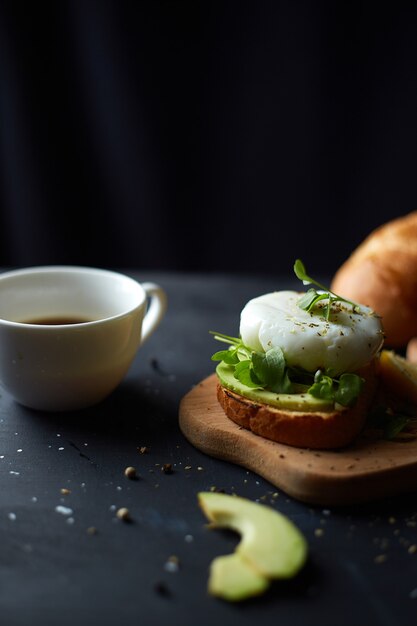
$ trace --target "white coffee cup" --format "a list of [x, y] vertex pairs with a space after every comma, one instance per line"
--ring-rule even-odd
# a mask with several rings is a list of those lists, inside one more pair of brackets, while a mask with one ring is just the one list
[[0, 274], [0, 383], [17, 402], [31, 408], [50, 411], [76, 410], [99, 402], [115, 389], [127, 372], [139, 347], [153, 332], [163, 317], [166, 307], [166, 296], [162, 288], [153, 283], [146, 282], [141, 284], [129, 277], [119, 273], [95, 268], [64, 266], [47, 266], [21, 269]]

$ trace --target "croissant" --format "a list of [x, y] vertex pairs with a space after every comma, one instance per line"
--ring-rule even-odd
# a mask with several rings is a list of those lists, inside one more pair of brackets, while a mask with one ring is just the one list
[[343, 264], [334, 276], [331, 287], [334, 292], [344, 297], [369, 306], [381, 316], [386, 338], [386, 345], [393, 347], [404, 347], [410, 339], [417, 336], [417, 210], [405, 216], [392, 220], [373, 231]]

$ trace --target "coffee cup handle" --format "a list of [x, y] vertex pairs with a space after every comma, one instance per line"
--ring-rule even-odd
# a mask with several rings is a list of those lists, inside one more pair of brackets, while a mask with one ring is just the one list
[[152, 334], [159, 324], [165, 313], [167, 306], [167, 297], [165, 291], [157, 284], [150, 282], [144, 282], [142, 286], [150, 302], [149, 307], [143, 319], [142, 329], [141, 344]]

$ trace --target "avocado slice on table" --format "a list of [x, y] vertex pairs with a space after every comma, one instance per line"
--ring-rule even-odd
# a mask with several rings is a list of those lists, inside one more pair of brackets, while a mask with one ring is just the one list
[[233, 553], [215, 558], [211, 563], [208, 590], [211, 595], [221, 597], [226, 600], [231, 601], [238, 601], [246, 599], [246, 598], [264, 593], [270, 584], [270, 580], [263, 575], [257, 572], [250, 564], [246, 562], [238, 552]]
[[212, 492], [200, 492], [198, 497], [201, 508], [214, 527], [230, 528], [241, 535], [241, 539], [232, 555], [215, 559], [212, 564], [209, 582], [209, 592], [226, 599], [239, 600], [261, 593], [267, 588], [270, 580], [278, 578], [285, 579], [294, 576], [304, 565], [307, 555], [307, 544], [305, 538], [293, 523], [286, 517], [270, 507], [256, 503], [241, 497]]

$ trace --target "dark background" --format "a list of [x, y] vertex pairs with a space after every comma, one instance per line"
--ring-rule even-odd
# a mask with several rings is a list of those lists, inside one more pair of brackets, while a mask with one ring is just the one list
[[0, 3], [0, 266], [64, 263], [147, 269], [248, 271], [277, 274], [289, 273], [294, 259], [299, 255], [313, 272], [331, 273], [376, 225], [417, 208], [417, 3], [274, 1], [150, 1], [62, 0], [54, 3], [8, 1]]

